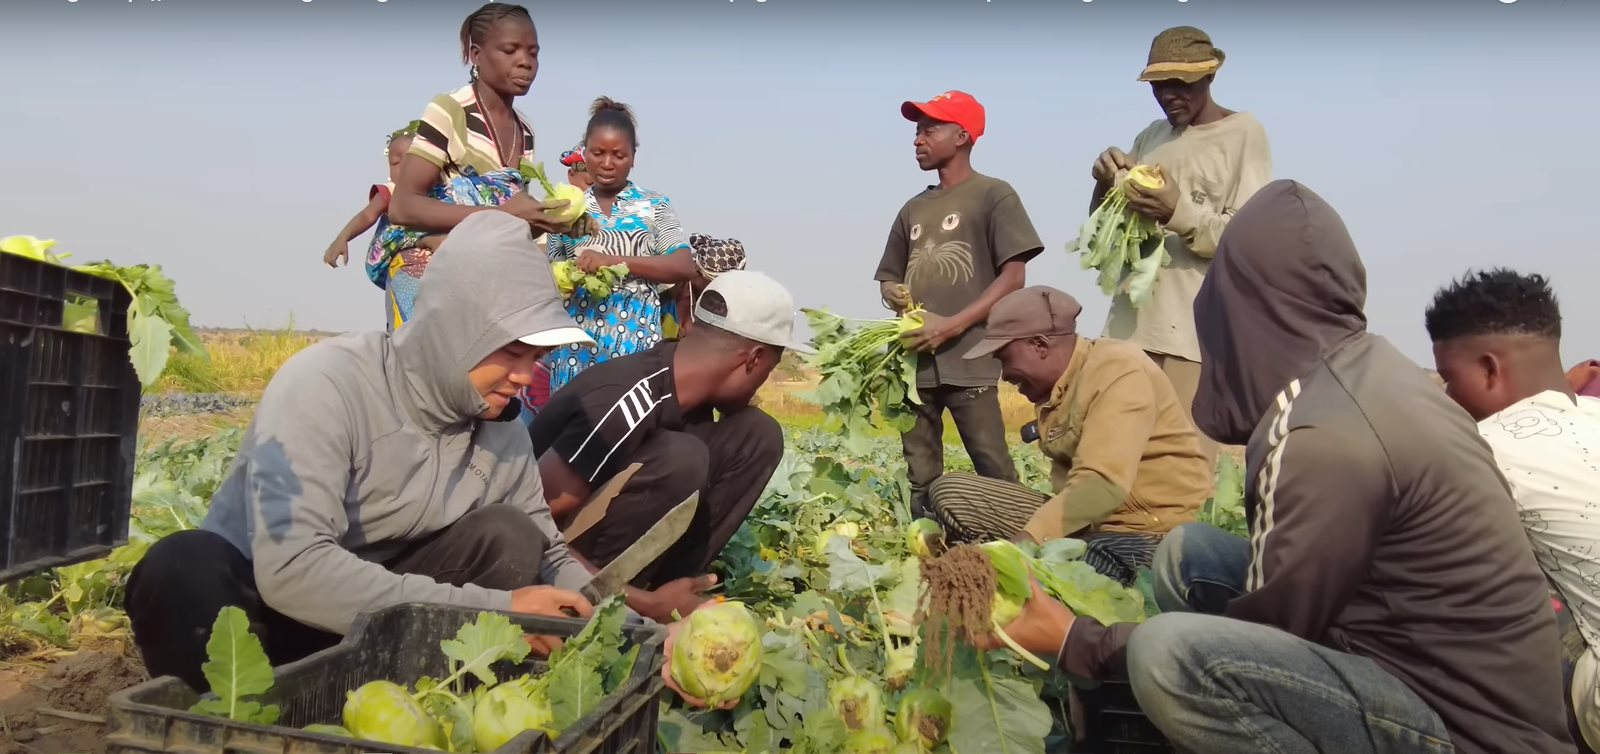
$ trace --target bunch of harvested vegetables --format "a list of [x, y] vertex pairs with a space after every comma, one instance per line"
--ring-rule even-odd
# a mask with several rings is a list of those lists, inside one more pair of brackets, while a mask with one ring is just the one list
[[563, 296], [571, 296], [577, 288], [583, 288], [593, 299], [608, 298], [630, 273], [626, 263], [602, 267], [591, 273], [584, 273], [574, 260], [564, 260], [552, 263], [552, 274]]
[[[550, 655], [541, 672], [531, 672], [526, 662], [531, 652], [522, 629], [503, 614], [481, 612], [452, 638], [439, 644], [452, 672], [442, 679], [419, 677], [409, 686], [383, 679], [369, 681], [346, 693], [339, 723], [320, 723], [304, 726], [306, 732], [360, 741], [465, 753], [498, 750], [531, 729], [553, 738], [596, 710], [631, 676], [640, 647], [623, 648], [625, 615], [621, 598], [615, 597], [598, 605], [588, 624]], [[280, 707], [261, 703], [274, 686], [274, 674], [259, 638], [251, 633], [246, 613], [230, 605], [219, 612], [207, 645], [208, 661], [201, 667], [212, 691], [191, 707], [192, 712], [265, 726], [279, 723]]]
[[1068, 248], [1069, 253], [1080, 254], [1083, 269], [1098, 269], [1100, 289], [1107, 295], [1115, 295], [1120, 290], [1127, 293], [1133, 306], [1137, 309], [1150, 300], [1159, 268], [1172, 261], [1164, 245], [1164, 230], [1159, 223], [1128, 207], [1126, 187], [1130, 182], [1146, 189], [1160, 189], [1166, 181], [1156, 169], [1141, 164], [1130, 170], [1126, 178], [1109, 190], [1100, 205], [1083, 225], [1079, 236]]
[[823, 310], [803, 309], [813, 333], [818, 352], [806, 361], [821, 373], [821, 382], [813, 398], [822, 405], [824, 412], [843, 425], [849, 438], [864, 440], [868, 435], [874, 406], [884, 422], [899, 432], [910, 431], [916, 417], [905, 403], [921, 404], [916, 387], [918, 355], [903, 344], [902, 336], [923, 327], [923, 308], [912, 303], [900, 317], [877, 320], [853, 320], [840, 317]]

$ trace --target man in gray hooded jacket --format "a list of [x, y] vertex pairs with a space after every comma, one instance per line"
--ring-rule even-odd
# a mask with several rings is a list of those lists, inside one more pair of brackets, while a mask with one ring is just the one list
[[587, 570], [571, 557], [547, 507], [528, 435], [515, 418], [515, 393], [530, 382], [537, 362], [555, 346], [591, 340], [569, 317], [525, 220], [495, 210], [473, 214], [452, 232], [432, 260], [420, 290], [413, 319], [392, 336], [380, 331], [335, 338], [313, 345], [284, 363], [265, 391], [228, 478], [216, 493], [202, 529], [177, 533], [155, 544], [130, 577], [126, 602], [138, 646], [152, 676], [177, 675], [199, 691], [207, 688], [201, 669], [211, 625], [224, 605], [243, 607], [275, 666], [335, 644], [359, 613], [411, 601], [554, 615], [567, 608], [588, 616], [591, 606], [575, 592], [591, 579]]
[[[1242, 577], [1241, 589], [1220, 605], [1221, 615], [1168, 611], [1143, 624], [1102, 625], [1047, 598], [1032, 600], [1007, 632], [1025, 649], [1058, 653], [1058, 665], [1071, 676], [1099, 679], [1125, 668], [1141, 706], [1177, 749], [1196, 754], [1335, 752], [1342, 754], [1564, 754], [1573, 752], [1562, 703], [1558, 636], [1542, 575], [1523, 535], [1511, 494], [1469, 417], [1387, 340], [1366, 331], [1364, 267], [1341, 218], [1320, 196], [1293, 181], [1275, 181], [1258, 192], [1232, 219], [1194, 306], [1204, 368], [1194, 410], [1200, 429], [1222, 444], [1247, 444], [1247, 507], [1250, 537], [1225, 550], [1199, 553]], [[1157, 577], [1186, 570], [1160, 566], [1167, 557], [1188, 558], [1210, 538], [1183, 536], [1192, 525], [1175, 530], [1157, 553]], [[1186, 584], [1157, 584], [1186, 598], [1194, 596]]]

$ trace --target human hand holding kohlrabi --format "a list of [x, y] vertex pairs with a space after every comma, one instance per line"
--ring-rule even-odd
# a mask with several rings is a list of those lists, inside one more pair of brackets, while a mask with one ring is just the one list
[[690, 705], [699, 708], [733, 709], [759, 677], [762, 664], [762, 632], [754, 614], [741, 602], [725, 600], [721, 597], [701, 603], [688, 617], [669, 623], [664, 648], [666, 660], [662, 670], [664, 682]]
[[968, 329], [954, 318], [923, 311], [921, 315], [923, 324], [921, 328], [904, 332], [901, 337], [904, 343], [915, 351], [924, 352], [932, 352], [962, 335]]
[[578, 249], [575, 258], [575, 262], [582, 273], [593, 274], [604, 268], [624, 263], [621, 257], [608, 253], [603, 247], [593, 244], [586, 244]]
[[542, 190], [545, 196], [545, 206], [548, 210], [555, 225], [541, 228], [547, 232], [562, 233], [577, 237], [592, 235], [594, 229], [590, 225], [587, 209], [588, 205], [587, 196], [584, 190], [570, 184], [553, 184], [548, 178], [541, 163], [524, 162], [520, 168], [521, 174], [531, 186], [536, 183]]
[[974, 646], [981, 651], [1019, 647], [1037, 656], [1051, 658], [1057, 655], [1070, 632], [1076, 617], [1069, 608], [1045, 592], [1038, 581], [1030, 576], [1029, 580], [1031, 595], [1015, 618], [1000, 627], [1012, 641], [1008, 643], [994, 633], [974, 637]]
[[546, 233], [563, 233], [574, 224], [573, 220], [566, 219], [574, 205], [582, 214], [583, 205], [575, 205], [566, 200], [541, 201], [525, 192], [515, 194], [496, 208], [526, 221], [536, 230]]
[[1091, 170], [1092, 176], [1098, 183], [1109, 184], [1116, 180], [1122, 171], [1131, 170], [1135, 165], [1133, 159], [1119, 148], [1115, 147], [1109, 147], [1098, 156]]
[[1125, 180], [1127, 203], [1130, 208], [1152, 220], [1164, 224], [1172, 219], [1179, 200], [1179, 195], [1176, 183], [1166, 175], [1165, 170], [1159, 165], [1144, 172], [1140, 180]]

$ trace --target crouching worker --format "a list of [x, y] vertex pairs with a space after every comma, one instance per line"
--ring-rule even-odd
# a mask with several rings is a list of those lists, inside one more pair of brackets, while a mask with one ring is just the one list
[[749, 404], [792, 343], [794, 307], [791, 295], [774, 280], [758, 272], [735, 270], [719, 275], [700, 295], [693, 312], [695, 324], [680, 340], [590, 366], [554, 395], [529, 429], [552, 512], [564, 524], [591, 500], [592, 494], [626, 469], [638, 465], [590, 529], [573, 535], [572, 548], [593, 567], [603, 567], [646, 533], [651, 525], [694, 493], [699, 493], [698, 507], [687, 531], [673, 547], [638, 574], [629, 593], [629, 606], [645, 616], [665, 621], [675, 609], [685, 614], [706, 599], [703, 592], [715, 582], [707, 570], [753, 508], [783, 456], [783, 434], [776, 420]]
[[[1140, 624], [1102, 625], [1037, 592], [1006, 631], [1022, 648], [1052, 656], [1069, 676], [1094, 679], [1117, 675], [1124, 664], [1138, 704], [1178, 751], [1206, 754], [1325, 752], [1344, 754], [1571, 754], [1574, 750], [1563, 712], [1557, 630], [1541, 573], [1518, 522], [1515, 503], [1471, 421], [1421, 370], [1385, 340], [1365, 331], [1366, 270], [1340, 217], [1319, 196], [1293, 181], [1275, 181], [1255, 195], [1232, 220], [1194, 304], [1203, 368], [1195, 412], [1200, 428], [1219, 443], [1247, 444], [1246, 503], [1250, 535], [1237, 566], [1246, 588], [1223, 606], [1223, 616], [1169, 611]], [[1192, 549], [1200, 540], [1168, 539], [1159, 560], [1178, 543]]]
[[126, 602], [137, 644], [152, 676], [174, 675], [203, 691], [207, 638], [222, 606], [244, 608], [275, 667], [337, 643], [359, 613], [411, 601], [554, 615], [566, 607], [587, 616], [591, 606], [576, 593], [591, 577], [569, 552], [550, 515], [525, 429], [515, 420], [514, 392], [529, 383], [536, 363], [554, 347], [590, 339], [567, 315], [547, 266], [539, 263], [528, 223], [504, 212], [484, 210], [465, 219], [445, 240], [422, 283], [413, 320], [397, 333], [371, 332], [323, 341], [294, 356], [272, 377], [238, 455], [201, 528], [177, 533], [155, 544], [130, 576]]
[[968, 542], [1025, 537], [1040, 542], [1063, 537], [1080, 537], [1089, 543], [1085, 560], [1101, 573], [1130, 585], [1140, 568], [1149, 566], [1162, 536], [1176, 526], [1192, 521], [1211, 493], [1212, 471], [1196, 428], [1166, 375], [1140, 348], [1119, 341], [1078, 337], [1075, 326], [1081, 307], [1073, 297], [1052, 287], [1036, 286], [1007, 294], [989, 312], [987, 336], [965, 355], [966, 359], [997, 358], [1003, 377], [1038, 407], [1039, 446], [1052, 462], [1053, 496], [1003, 481], [962, 473], [945, 474], [930, 486], [930, 502], [952, 540]]

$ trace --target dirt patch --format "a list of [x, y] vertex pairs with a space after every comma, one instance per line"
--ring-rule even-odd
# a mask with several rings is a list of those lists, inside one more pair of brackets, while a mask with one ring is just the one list
[[10, 660], [0, 671], [0, 754], [72, 754], [104, 751], [104, 723], [74, 718], [84, 716], [104, 719], [108, 714], [109, 695], [145, 681], [147, 677], [143, 666], [123, 642], [109, 641], [51, 660]]

